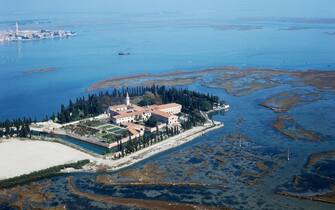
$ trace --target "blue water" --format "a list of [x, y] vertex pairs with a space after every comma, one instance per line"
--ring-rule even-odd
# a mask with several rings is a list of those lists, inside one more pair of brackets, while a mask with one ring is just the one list
[[81, 141], [77, 139], [67, 136], [58, 136], [58, 138], [62, 141], [63, 141], [68, 144], [75, 146], [92, 153], [94, 154], [98, 154], [102, 155], [106, 154], [107, 151], [108, 153], [108, 149], [92, 144], [91, 144], [87, 142]]
[[[6, 43], [0, 44], [0, 119], [28, 116], [42, 118], [58, 110], [61, 103], [67, 103], [69, 99], [86, 94], [85, 89], [93, 83], [110, 77], [138, 73], [149, 72], [156, 73], [183, 69], [187, 70], [229, 65], [245, 67], [267, 67], [302, 70], [307, 69], [335, 69], [335, 36], [324, 34], [335, 30], [335, 3], [328, 1], [308, 2], [300, 0], [294, 2], [287, 0], [278, 2], [262, 0], [252, 1], [196, 1], [184, 0], [180, 1], [144, 0], [139, 2], [129, 1], [113, 1], [101, 0], [93, 4], [89, 1], [60, 1], [46, 2], [41, 0], [25, 1], [0, 1], [0, 30], [12, 29], [16, 20], [22, 29], [38, 28], [71, 30], [77, 32], [78, 36], [68, 39], [62, 39]], [[55, 72], [28, 74], [24, 71], [50, 67], [56, 68]], [[241, 25], [261, 28], [252, 30], [238, 30]], [[131, 56], [118, 56], [117, 53], [122, 50], [130, 51]], [[294, 26], [301, 30], [283, 30]]]
[[[61, 103], [66, 103], [70, 99], [87, 94], [84, 90], [93, 83], [111, 77], [145, 72], [156, 73], [183, 69], [190, 70], [224, 66], [255, 67], [263, 67], [293, 70], [304, 70], [308, 69], [335, 70], [335, 36], [325, 34], [335, 32], [335, 2], [327, 0], [310, 1], [302, 0], [284, 0], [280, 1], [264, 0], [214, 0], [210, 1], [190, 0], [150, 0], [132, 1], [98, 0], [93, 2], [86, 0], [58, 1], [30, 0], [0, 0], [0, 30], [13, 28], [17, 20], [23, 29], [33, 28], [60, 29], [76, 31], [78, 35], [74, 38], [35, 41], [4, 43], [0, 45], [0, 119], [28, 116], [40, 118], [57, 111]], [[314, 103], [297, 106], [287, 113], [293, 116], [300, 125], [322, 135], [322, 142], [294, 141], [274, 130], [272, 125], [278, 115], [258, 104], [273, 94], [291, 90], [287, 85], [258, 91], [246, 96], [240, 97], [231, 96], [222, 89], [208, 89], [195, 84], [188, 87], [197, 91], [210, 92], [231, 104], [231, 110], [224, 115], [215, 115], [214, 119], [225, 123], [224, 127], [207, 134], [179, 147], [159, 154], [128, 168], [133, 169], [143, 168], [146, 164], [155, 163], [159, 164], [159, 169], [167, 174], [165, 181], [185, 181], [216, 184], [224, 180], [225, 188], [205, 189], [174, 187], [124, 187], [102, 186], [95, 183], [95, 174], [75, 174], [74, 179], [80, 188], [97, 194], [198, 203], [212, 205], [227, 205], [237, 209], [332, 209], [334, 205], [287, 198], [275, 194], [277, 188], [292, 180], [293, 175], [303, 174], [303, 168], [309, 154], [334, 149], [334, 94], [322, 93], [322, 100]], [[95, 202], [73, 195], [66, 191], [67, 182], [65, 177], [55, 177], [49, 190], [55, 194], [54, 202], [67, 205], [69, 209], [91, 208], [95, 209], [112, 208], [106, 204]], [[265, 176], [260, 183], [252, 187], [245, 184], [248, 179], [240, 176], [243, 170], [251, 172], [255, 170], [254, 164], [259, 158], [271, 168], [278, 165], [271, 174]], [[237, 142], [221, 141], [224, 135], [233, 134], [236, 130], [235, 122], [242, 116], [245, 120], [240, 132], [249, 138], [240, 149]], [[97, 153], [102, 153], [102, 150], [72, 139], [66, 139], [71, 143]], [[27, 74], [27, 70], [55, 67], [55, 72]], [[212, 159], [220, 152], [226, 152], [232, 155], [224, 156], [224, 164], [220, 165]], [[183, 170], [200, 165], [189, 178]], [[130, 56], [117, 56], [118, 52], [123, 50], [130, 51]], [[331, 171], [332, 165], [321, 166], [322, 172]], [[291, 160], [286, 162], [286, 151], [290, 146]]]

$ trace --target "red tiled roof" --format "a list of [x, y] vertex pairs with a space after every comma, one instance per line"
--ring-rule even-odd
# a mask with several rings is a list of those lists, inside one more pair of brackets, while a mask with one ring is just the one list
[[172, 114], [169, 114], [169, 113], [157, 110], [156, 110], [151, 113], [157, 115], [167, 118], [168, 118], [172, 116]]
[[[128, 117], [142, 115], [149, 112], [155, 113], [157, 115], [168, 118], [169, 116], [170, 118], [171, 114], [161, 111], [161, 110], [178, 107], [181, 107], [181, 105], [176, 103], [168, 103], [170, 104], [156, 105], [152, 105], [144, 107], [142, 107], [135, 105], [129, 106], [130, 110], [124, 111], [120, 111], [119, 110], [118, 115], [113, 116], [114, 119], [118, 119]], [[116, 105], [111, 107], [114, 109], [126, 107], [126, 105], [125, 105]]]
[[140, 133], [138, 132], [134, 129], [135, 128], [129, 127], [127, 128], [129, 132], [133, 135], [137, 135]]
[[127, 105], [123, 104], [119, 105], [115, 105], [111, 106], [112, 109], [116, 109], [123, 108], [127, 107]]
[[118, 115], [112, 116], [112, 118], [116, 119], [125, 118], [123, 117], [128, 117], [132, 116], [141, 115], [141, 113], [139, 112], [120, 112]]
[[137, 124], [128, 122], [127, 123], [123, 123], [123, 125], [127, 126], [129, 129], [129, 127], [133, 128], [137, 130], [144, 129], [144, 126], [142, 125]]
[[175, 103], [168, 103], [170, 104], [166, 104], [158, 105], [157, 109], [165, 109], [179, 107], [182, 105]]

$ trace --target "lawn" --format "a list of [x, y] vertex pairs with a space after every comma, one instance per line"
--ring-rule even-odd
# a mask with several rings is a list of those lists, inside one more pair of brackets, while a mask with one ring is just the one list
[[120, 129], [116, 131], [114, 131], [114, 133], [119, 135], [122, 136], [127, 136], [128, 135], [128, 131], [124, 129]]
[[102, 125], [101, 125], [95, 128], [102, 130], [107, 130], [113, 128], [114, 128], [116, 127], [110, 124], [104, 124]]
[[85, 121], [79, 123], [85, 126], [92, 127], [97, 127], [101, 125], [105, 124], [107, 123], [102, 121], [96, 120], [94, 120], [90, 121], [92, 120], [89, 120]]
[[109, 132], [114, 132], [120, 130], [122, 128], [117, 127], [113, 127], [113, 128], [106, 130]]

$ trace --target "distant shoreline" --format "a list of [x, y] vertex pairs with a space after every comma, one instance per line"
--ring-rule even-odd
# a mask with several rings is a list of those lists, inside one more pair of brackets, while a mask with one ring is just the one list
[[57, 68], [53, 67], [49, 67], [45, 68], [41, 68], [33, 69], [25, 71], [23, 72], [26, 74], [42, 73], [44, 73], [53, 72], [57, 70]]
[[239, 70], [239, 68], [237, 67], [225, 66], [227, 67], [215, 68], [210, 68], [206, 69], [189, 71], [181, 70], [157, 74], [149, 73], [135, 74], [126, 76], [114, 77], [96, 82], [86, 89], [87, 92], [93, 91], [104, 88], [113, 87], [113, 82], [127, 80], [136, 79], [157, 78], [162, 78], [172, 76], [181, 76], [192, 75], [195, 73], [207, 73], [216, 72], [222, 70]]
[[[223, 89], [229, 94], [235, 96], [245, 96], [259, 90], [271, 88], [285, 84], [292, 85], [301, 84], [305, 86], [310, 86], [318, 90], [335, 90], [335, 71], [328, 70], [308, 69], [302, 70], [269, 68], [251, 67], [223, 66], [223, 67], [200, 69], [201, 70], [176, 71], [161, 73], [150, 73], [126, 75], [122, 77], [114, 77], [96, 82], [90, 85], [86, 90], [86, 92], [96, 91], [107, 88], [134, 87], [141, 85], [150, 86], [159, 84], [159, 85], [172, 87], [175, 86], [187, 86], [195, 83], [207, 88], [218, 88]], [[278, 78], [284, 78], [279, 81]], [[250, 81], [246, 79], [251, 78]]]

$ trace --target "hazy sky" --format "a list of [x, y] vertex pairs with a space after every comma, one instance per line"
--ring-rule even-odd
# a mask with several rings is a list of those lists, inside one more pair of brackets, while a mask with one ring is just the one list
[[241, 17], [299, 17], [322, 18], [335, 18], [335, 1], [331, 0], [52, 0], [0, 0], [0, 20], [10, 20], [19, 16], [26, 16], [32, 18], [37, 18], [58, 15], [63, 13], [68, 14], [83, 13], [94, 14], [125, 13], [167, 13], [169, 12], [179, 14], [184, 16], [232, 18]]

